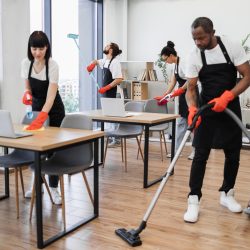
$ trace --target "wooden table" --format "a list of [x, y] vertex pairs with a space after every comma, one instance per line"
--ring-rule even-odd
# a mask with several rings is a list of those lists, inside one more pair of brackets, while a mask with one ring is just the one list
[[[8, 148], [23, 149], [33, 151], [35, 155], [35, 179], [37, 180], [36, 191], [36, 211], [37, 233], [37, 248], [43, 248], [62, 237], [66, 235], [99, 216], [99, 198], [98, 169], [98, 138], [104, 138], [104, 132], [98, 131], [60, 128], [48, 127], [43, 131], [35, 132], [32, 136], [15, 139], [0, 137], [0, 146], [5, 147], [4, 152], [6, 155], [8, 152]], [[93, 215], [86, 219], [82, 220], [63, 231], [44, 241], [43, 236], [43, 220], [42, 209], [41, 178], [41, 155], [57, 151], [81, 144], [87, 143], [92, 141], [94, 144], [94, 204]], [[8, 169], [5, 169], [5, 194], [0, 199], [4, 199], [9, 197], [9, 173]], [[15, 128], [21, 130], [22, 126], [17, 124]]]
[[[128, 112], [134, 115], [133, 116], [125, 117], [114, 117], [102, 115], [102, 110], [91, 110], [93, 111], [84, 112], [84, 114], [90, 116], [93, 121], [101, 122], [101, 130], [104, 131], [104, 122], [113, 123], [122, 123], [127, 124], [140, 125], [144, 126], [144, 140], [145, 138], [144, 147], [144, 170], [143, 187], [146, 188], [162, 180], [162, 176], [150, 182], [148, 180], [148, 160], [149, 138], [149, 127], [169, 122], [173, 123], [172, 124], [172, 132], [171, 155], [171, 160], [173, 159], [175, 152], [175, 138], [176, 118], [181, 117], [177, 114], [150, 113], [142, 112], [141, 113], [135, 112]], [[102, 138], [101, 143], [101, 160], [103, 163], [104, 149], [104, 138]]]

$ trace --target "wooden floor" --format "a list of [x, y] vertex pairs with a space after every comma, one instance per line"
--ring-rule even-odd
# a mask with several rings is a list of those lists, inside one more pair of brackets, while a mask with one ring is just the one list
[[[223, 151], [212, 151], [210, 156], [204, 181], [203, 196], [201, 203], [199, 222], [193, 224], [185, 223], [182, 218], [186, 209], [189, 173], [191, 164], [187, 157], [192, 147], [186, 147], [176, 165], [175, 175], [170, 178], [148, 222], [147, 227], [141, 234], [143, 244], [136, 249], [148, 249], [193, 250], [200, 249], [204, 250], [213, 249], [250, 249], [250, 218], [245, 214], [233, 214], [219, 204], [219, 194], [218, 189], [222, 181], [223, 165]], [[92, 222], [82, 227], [77, 231], [47, 247], [46, 249], [65, 249], [69, 250], [102, 249], [132, 249], [129, 245], [115, 235], [114, 230], [118, 228], [136, 228], [140, 223], [159, 184], [147, 189], [142, 188], [143, 165], [141, 160], [136, 160], [136, 147], [135, 142], [131, 140], [128, 144], [128, 173], [124, 172], [121, 160], [120, 148], [110, 149], [108, 151], [105, 168], [100, 168], [100, 216]], [[0, 250], [19, 249], [36, 249], [36, 238], [35, 213], [31, 224], [29, 220], [29, 209], [30, 201], [23, 199], [20, 192], [20, 219], [16, 220], [14, 189], [14, 177], [12, 173], [10, 178], [11, 188], [11, 197], [0, 202]], [[73, 175], [70, 180], [65, 176], [67, 226], [76, 222], [81, 218], [91, 213], [91, 206], [81, 175]], [[240, 170], [235, 188], [237, 200], [245, 207], [250, 197], [250, 151], [242, 150]], [[44, 228], [45, 238], [62, 229], [61, 208], [51, 205], [46, 191], [44, 197]], [[150, 142], [150, 180], [164, 173], [169, 163], [168, 158], [161, 162], [160, 157], [159, 142]], [[24, 171], [26, 189], [30, 186], [31, 175], [28, 169]], [[92, 185], [92, 170], [88, 170], [86, 174]], [[0, 174], [0, 192], [3, 193], [3, 176]]]

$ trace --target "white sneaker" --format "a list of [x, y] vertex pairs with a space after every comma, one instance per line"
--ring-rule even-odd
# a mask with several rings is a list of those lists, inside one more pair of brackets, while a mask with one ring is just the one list
[[[25, 198], [26, 198], [30, 199], [32, 196], [32, 187], [31, 189], [26, 191], [25, 194]], [[44, 193], [44, 189], [42, 184], [41, 191], [43, 193]]]
[[249, 215], [250, 215], [250, 206], [246, 207], [243, 211], [245, 213]]
[[234, 199], [234, 189], [230, 189], [226, 194], [224, 191], [220, 192], [221, 193], [220, 200], [220, 204], [226, 207], [232, 212], [237, 213], [242, 212], [242, 208], [240, 204]]
[[189, 160], [193, 160], [195, 152], [194, 149], [188, 157]]
[[167, 158], [171, 158], [171, 153], [169, 153], [168, 155], [167, 153]]
[[108, 147], [112, 147], [110, 148], [114, 147], [118, 147], [121, 146], [121, 141], [117, 139], [114, 139], [114, 140], [108, 143]]
[[188, 207], [186, 213], [184, 215], [184, 221], [189, 222], [195, 223], [198, 219], [199, 211], [199, 200], [197, 195], [189, 195], [188, 200]]
[[60, 194], [58, 190], [58, 188], [51, 188], [53, 187], [50, 188], [53, 201], [56, 205], [61, 205], [62, 203], [61, 195]]

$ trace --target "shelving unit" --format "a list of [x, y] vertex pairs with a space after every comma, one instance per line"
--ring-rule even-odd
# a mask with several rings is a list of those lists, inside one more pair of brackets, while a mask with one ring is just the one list
[[[166, 85], [165, 81], [158, 81], [158, 77], [154, 68], [154, 61], [122, 61], [121, 63], [122, 67], [122, 71], [124, 80], [120, 86], [120, 92], [122, 97], [126, 100], [144, 100], [152, 98], [156, 95], [160, 95], [161, 93], [165, 91]], [[155, 86], [156, 90], [154, 89], [152, 95], [150, 92]], [[158, 88], [158, 93], [157, 91]]]

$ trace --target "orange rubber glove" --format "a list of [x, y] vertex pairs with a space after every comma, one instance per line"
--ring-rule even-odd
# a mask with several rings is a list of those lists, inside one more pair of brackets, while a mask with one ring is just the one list
[[[189, 106], [188, 122], [189, 127], [192, 123], [193, 119], [196, 114], [198, 110], [195, 106], [191, 106], [190, 108]], [[201, 121], [201, 117], [199, 116], [195, 125], [195, 129], [196, 128], [200, 125]]]
[[98, 91], [100, 94], [104, 94], [104, 93], [112, 88], [111, 84], [109, 84], [99, 89]]
[[27, 90], [26, 92], [25, 90], [22, 100], [23, 104], [28, 105], [32, 105], [32, 96], [31, 91]]
[[46, 112], [41, 111], [38, 115], [36, 119], [34, 119], [31, 123], [26, 129], [27, 130], [36, 130], [41, 128], [48, 117], [48, 113]]
[[213, 111], [218, 112], [223, 112], [226, 108], [229, 102], [233, 100], [235, 98], [234, 94], [230, 91], [226, 90], [227, 91], [224, 91], [222, 95], [220, 97], [212, 99], [209, 103], [209, 104], [211, 103], [215, 103], [214, 107], [212, 109]]
[[161, 101], [157, 101], [157, 104], [160, 106], [164, 105], [168, 103], [168, 100], [164, 99]]
[[96, 65], [96, 64], [93, 63], [87, 66], [87, 70], [90, 74], [92, 72]]
[[154, 97], [155, 100], [160, 101], [163, 97], [164, 99], [164, 95], [162, 96], [158, 96]]
[[185, 91], [183, 88], [178, 88], [178, 89], [174, 91], [171, 95], [173, 96], [171, 97], [174, 97], [182, 95]]

